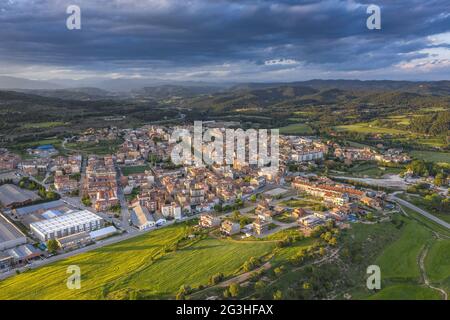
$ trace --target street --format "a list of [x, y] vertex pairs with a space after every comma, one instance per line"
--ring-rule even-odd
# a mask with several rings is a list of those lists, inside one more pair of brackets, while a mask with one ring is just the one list
[[450, 229], [450, 224], [429, 213], [426, 211], [406, 201], [397, 197], [396, 195], [401, 192], [400, 191], [396, 192], [395, 192], [390, 195], [390, 199], [410, 209], [415, 211], [420, 214], [431, 220], [448, 229]]

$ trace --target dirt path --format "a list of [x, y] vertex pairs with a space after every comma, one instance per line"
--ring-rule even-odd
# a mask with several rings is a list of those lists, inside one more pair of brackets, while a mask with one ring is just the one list
[[254, 272], [258, 272], [262, 270], [267, 270], [271, 268], [271, 266], [270, 262], [267, 262], [258, 268], [248, 272], [242, 274], [222, 282], [217, 285], [219, 287], [227, 287], [233, 283], [239, 283], [239, 284], [246, 281], [251, 277]]
[[424, 262], [429, 250], [429, 244], [426, 244], [419, 257], [419, 264], [421, 275], [422, 280], [425, 285], [430, 288], [439, 292], [442, 296], [444, 300], [448, 300], [448, 295], [446, 291], [444, 289], [432, 286], [429, 280], [426, 275], [425, 264]]

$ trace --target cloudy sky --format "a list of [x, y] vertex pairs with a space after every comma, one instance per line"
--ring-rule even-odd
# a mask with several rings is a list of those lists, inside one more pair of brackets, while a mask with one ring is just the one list
[[[437, 80], [450, 78], [450, 2], [446, 0], [277, 0], [37, 0], [0, 0], [0, 74], [34, 79], [131, 78], [151, 78], [204, 81], [289, 81], [319, 78]], [[70, 30], [66, 29], [67, 7], [73, 4], [81, 8], [82, 30]], [[381, 30], [370, 30], [366, 28], [367, 8], [371, 3], [381, 7]]]

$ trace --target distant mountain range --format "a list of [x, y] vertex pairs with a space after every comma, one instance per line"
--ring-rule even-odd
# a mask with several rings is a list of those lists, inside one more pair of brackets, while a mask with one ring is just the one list
[[[176, 97], [187, 98], [199, 95], [220, 94], [227, 93], [245, 95], [246, 92], [258, 93], [258, 90], [262, 90], [267, 99], [271, 100], [271, 95], [280, 96], [288, 96], [310, 95], [320, 91], [328, 90], [363, 91], [374, 92], [397, 91], [420, 94], [433, 95], [450, 95], [450, 81], [421, 81], [417, 82], [409, 81], [374, 80], [370, 81], [350, 80], [314, 80], [291, 82], [255, 83], [215, 83], [161, 80], [157, 79], [110, 79], [66, 80], [62, 79], [50, 81], [39, 81], [6, 76], [0, 76], [0, 90], [13, 90], [47, 97], [74, 100], [96, 100], [118, 98], [162, 99]], [[328, 91], [330, 95], [341, 94], [337, 91]]]

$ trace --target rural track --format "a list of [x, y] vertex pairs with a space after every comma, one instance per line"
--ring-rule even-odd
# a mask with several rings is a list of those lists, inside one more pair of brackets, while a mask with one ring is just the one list
[[226, 287], [232, 284], [233, 283], [239, 283], [239, 284], [244, 282], [250, 278], [254, 272], [258, 272], [262, 270], [267, 270], [271, 268], [271, 263], [268, 261], [261, 266], [255, 269], [245, 273], [241, 274], [230, 279], [224, 281], [216, 285], [219, 287]]
[[426, 257], [427, 256], [430, 245], [426, 244], [420, 254], [419, 259], [419, 266], [422, 280], [425, 285], [431, 289], [438, 291], [442, 296], [444, 300], [448, 300], [448, 295], [446, 291], [444, 289], [436, 287], [430, 284], [430, 282], [426, 275], [425, 264], [424, 262]]

